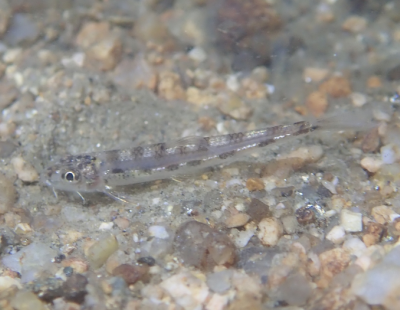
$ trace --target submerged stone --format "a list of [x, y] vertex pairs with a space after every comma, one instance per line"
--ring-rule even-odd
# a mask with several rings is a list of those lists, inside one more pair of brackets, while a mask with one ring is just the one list
[[233, 243], [228, 236], [210, 227], [205, 224], [194, 221], [184, 223], [177, 231], [175, 239], [175, 249], [179, 256], [185, 264], [193, 266], [205, 270], [212, 270], [216, 265], [232, 266], [236, 260], [236, 249]]

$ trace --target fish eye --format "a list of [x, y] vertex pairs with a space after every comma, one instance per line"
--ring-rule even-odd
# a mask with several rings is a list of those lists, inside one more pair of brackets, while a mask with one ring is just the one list
[[71, 171], [69, 171], [65, 173], [62, 176], [62, 178], [70, 182], [78, 181], [79, 177], [80, 176]]
[[72, 172], [67, 172], [65, 175], [65, 179], [68, 181], [74, 181], [75, 177], [75, 174]]

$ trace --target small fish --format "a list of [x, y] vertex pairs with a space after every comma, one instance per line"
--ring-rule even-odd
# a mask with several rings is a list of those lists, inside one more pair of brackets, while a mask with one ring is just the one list
[[187, 137], [172, 143], [160, 143], [126, 149], [113, 150], [76, 155], [66, 155], [62, 157], [55, 163], [42, 172], [41, 181], [54, 190], [70, 191], [76, 192], [82, 197], [80, 193], [91, 192], [101, 192], [118, 200], [126, 202], [112, 191], [114, 187], [171, 178], [175, 176], [194, 172], [206, 167], [233, 162], [237, 156], [259, 148], [268, 146], [280, 141], [285, 141], [291, 138], [305, 135], [318, 130], [366, 129], [371, 127], [369, 123], [355, 121], [349, 113], [345, 117], [339, 116], [314, 122], [303, 121], [288, 125], [282, 125], [245, 132], [234, 133], [209, 137]]

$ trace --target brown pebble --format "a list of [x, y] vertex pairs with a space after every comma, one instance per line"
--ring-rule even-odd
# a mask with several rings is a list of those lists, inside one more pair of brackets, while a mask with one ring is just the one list
[[149, 269], [148, 265], [138, 265], [122, 264], [115, 268], [112, 272], [113, 275], [116, 276], [122, 277], [128, 285], [129, 285], [133, 284], [142, 279], [145, 277], [149, 270]]
[[200, 117], [198, 121], [198, 122], [203, 130], [208, 131], [209, 131], [214, 128], [215, 128], [216, 124], [215, 120], [213, 118], [205, 116], [206, 117]]
[[63, 294], [65, 300], [74, 302], [80, 304], [84, 301], [84, 298], [87, 293], [86, 288], [87, 283], [88, 285], [88, 281], [85, 276], [84, 276], [80, 274], [74, 274], [66, 280], [67, 281], [62, 284]]
[[229, 228], [239, 227], [243, 226], [247, 223], [250, 218], [250, 216], [244, 213], [238, 213], [229, 217], [225, 222], [226, 226]]
[[366, 134], [362, 142], [361, 147], [363, 152], [365, 153], [376, 152], [378, 149], [380, 145], [380, 140], [379, 135], [378, 128], [373, 128]]
[[370, 88], [378, 88], [382, 87], [382, 83], [380, 78], [377, 76], [372, 76], [368, 78], [367, 83], [367, 87]]
[[342, 29], [349, 32], [354, 33], [358, 33], [362, 31], [366, 28], [367, 24], [367, 20], [365, 18], [358, 16], [351, 16], [347, 18], [342, 25]]
[[326, 251], [320, 254], [319, 257], [321, 264], [321, 275], [325, 277], [331, 278], [335, 275], [343, 271], [347, 267], [351, 260], [351, 256], [345, 249], [339, 248], [334, 248], [334, 249]]
[[130, 222], [127, 218], [123, 217], [119, 217], [115, 219], [114, 222], [120, 229], [124, 230], [128, 228], [130, 224]]
[[94, 68], [99, 70], [106, 71], [113, 70], [119, 62], [121, 58], [122, 50], [122, 41], [117, 37], [111, 34], [111, 35], [99, 42], [95, 44], [87, 50], [85, 60], [85, 65], [89, 68]]
[[339, 98], [346, 97], [352, 93], [352, 91], [350, 83], [348, 79], [344, 77], [336, 76], [338, 77], [333, 77], [322, 83], [319, 88], [320, 91], [325, 93], [329, 95], [334, 98]]
[[367, 247], [369, 247], [377, 243], [378, 241], [378, 240], [375, 235], [371, 234], [368, 233], [368, 234], [363, 235], [362, 239], [364, 243]]
[[314, 116], [318, 117], [324, 114], [328, 107], [328, 101], [325, 93], [320, 91], [315, 91], [311, 93], [310, 93], [306, 101], [306, 105], [307, 107]]
[[259, 191], [264, 189], [265, 187], [263, 180], [258, 178], [249, 178], [246, 182], [246, 186], [249, 191]]
[[250, 204], [247, 209], [247, 213], [250, 217], [251, 220], [257, 223], [261, 221], [261, 219], [271, 216], [271, 212], [268, 205], [267, 205], [261, 201], [255, 198], [253, 198], [250, 203]]
[[164, 71], [159, 74], [159, 79], [157, 89], [158, 94], [162, 99], [170, 100], [185, 99], [185, 92], [182, 86], [182, 83], [178, 74], [168, 71]]
[[86, 22], [81, 28], [76, 38], [75, 42], [80, 48], [86, 49], [108, 36], [110, 30], [109, 27], [109, 23], [105, 22], [98, 23], [94, 22]]

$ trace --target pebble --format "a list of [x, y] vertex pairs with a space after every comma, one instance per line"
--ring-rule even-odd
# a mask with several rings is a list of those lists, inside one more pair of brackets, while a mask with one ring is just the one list
[[364, 153], [369, 153], [376, 152], [378, 149], [380, 145], [380, 140], [378, 128], [374, 128], [367, 132], [362, 142], [361, 147]]
[[354, 106], [356, 107], [360, 107], [364, 106], [367, 102], [367, 96], [364, 94], [356, 92], [353, 92], [351, 95], [351, 99]]
[[112, 229], [114, 225], [114, 223], [112, 222], [104, 222], [102, 223], [101, 223], [98, 229], [100, 231], [108, 231]]
[[392, 221], [392, 215], [396, 214], [395, 213], [392, 208], [389, 207], [384, 205], [380, 205], [382, 206], [377, 206], [372, 208], [371, 213], [371, 214], [374, 218], [379, 224], [386, 224]]
[[383, 164], [392, 164], [399, 160], [400, 158], [400, 150], [398, 146], [394, 144], [391, 143], [381, 147], [380, 151], [381, 153], [381, 157]]
[[226, 295], [214, 294], [213, 294], [206, 304], [205, 306], [205, 310], [224, 310], [230, 301], [230, 297]]
[[358, 16], [350, 16], [343, 22], [342, 27], [343, 30], [353, 33], [357, 33], [361, 32], [366, 29], [367, 25], [367, 21], [365, 18]]
[[115, 69], [113, 75], [114, 82], [118, 85], [125, 87], [127, 89], [135, 88], [139, 89], [142, 88], [146, 88], [153, 91], [156, 89], [158, 81], [158, 76], [156, 72], [149, 64], [146, 60], [143, 54], [137, 54], [133, 60], [124, 59]]
[[121, 230], [125, 230], [130, 226], [130, 222], [127, 218], [123, 217], [119, 217], [115, 219], [114, 222]]
[[354, 237], [345, 241], [342, 247], [344, 249], [348, 251], [348, 253], [357, 257], [358, 257], [362, 256], [366, 248], [366, 246], [363, 242], [363, 241], [356, 237]]
[[32, 232], [33, 231], [29, 224], [27, 223], [20, 223], [18, 224], [17, 224], [14, 230], [17, 235], [24, 235]]
[[89, 265], [88, 264], [85, 260], [78, 258], [71, 257], [62, 261], [61, 263], [63, 267], [71, 267], [75, 273], [79, 274], [80, 273], [84, 273], [89, 269]]
[[128, 285], [134, 284], [138, 281], [143, 279], [147, 274], [149, 270], [149, 266], [147, 265], [140, 265], [122, 264], [117, 267], [112, 271], [112, 275], [122, 277]]
[[246, 186], [249, 191], [259, 191], [264, 189], [265, 187], [263, 180], [258, 178], [249, 178], [246, 182]]
[[12, 309], [17, 310], [46, 310], [48, 309], [45, 305], [34, 293], [27, 291], [22, 290], [17, 292], [17, 293], [14, 297], [11, 302], [11, 305]]
[[335, 275], [340, 273], [347, 267], [351, 260], [351, 257], [347, 251], [343, 249], [339, 248], [335, 248], [324, 252], [319, 255], [319, 259], [321, 264], [321, 276], [325, 278], [331, 278]]
[[80, 274], [73, 274], [63, 283], [62, 288], [64, 298], [68, 301], [74, 302], [79, 304], [83, 303], [85, 296], [87, 294], [86, 287], [87, 283], [88, 285], [88, 281], [85, 276], [84, 276]]
[[10, 287], [15, 286], [20, 289], [22, 288], [22, 286], [18, 278], [13, 278], [9, 276], [0, 276], [0, 293], [10, 288]]
[[234, 245], [227, 235], [214, 229], [203, 223], [192, 221], [190, 221], [181, 225], [176, 232], [174, 244], [179, 257], [183, 262], [185, 264], [206, 270], [212, 270], [215, 266], [222, 265], [229, 267], [235, 263], [236, 259], [236, 249]]
[[244, 213], [237, 213], [227, 218], [225, 222], [227, 228], [231, 228], [244, 226], [249, 220], [250, 218], [250, 216]]
[[99, 42], [96, 43], [92, 46], [86, 51], [85, 56], [84, 65], [90, 68], [95, 68], [99, 70], [106, 71], [113, 70], [120, 61], [122, 53], [122, 43], [121, 39], [111, 33], [110, 35]]
[[152, 225], [154, 226], [150, 226], [148, 230], [150, 236], [161, 239], [168, 239], [170, 236], [170, 234], [169, 234], [164, 226], [156, 225]]
[[173, 299], [178, 305], [184, 309], [202, 309], [202, 306], [206, 301], [210, 294], [209, 290], [205, 282], [200, 279], [193, 274], [187, 271], [184, 271], [172, 276], [165, 280], [160, 283], [160, 287], [164, 289]]
[[257, 223], [262, 219], [271, 216], [271, 212], [269, 206], [263, 202], [258, 199], [254, 198], [253, 197], [247, 209], [246, 213], [250, 216], [251, 220]]
[[320, 91], [329, 95], [334, 98], [339, 98], [346, 97], [352, 93], [350, 82], [347, 78], [339, 76], [336, 76], [331, 78], [324, 82], [320, 85], [319, 90]]
[[9, 44], [13, 46], [24, 44], [30, 44], [34, 42], [38, 37], [40, 32], [39, 28], [32, 18], [28, 14], [20, 13], [14, 13], [9, 27], [3, 39]]
[[278, 288], [276, 295], [277, 299], [286, 303], [290, 306], [302, 306], [306, 304], [307, 300], [312, 296], [313, 290], [311, 284], [307, 278], [303, 275], [298, 273], [294, 273], [296, 274], [289, 275], [285, 280]]
[[258, 227], [259, 231], [257, 235], [260, 240], [264, 245], [269, 246], [275, 246], [278, 242], [280, 238], [283, 234], [283, 227], [281, 223], [278, 219], [274, 218], [265, 218], [261, 220], [261, 221], [258, 225]]
[[367, 83], [367, 87], [370, 88], [378, 88], [382, 87], [382, 83], [381, 79], [377, 76], [372, 76], [368, 78]]
[[218, 108], [220, 112], [236, 120], [247, 120], [251, 117], [253, 113], [253, 109], [245, 104], [245, 103], [241, 98], [236, 95], [232, 94], [227, 95], [222, 93], [219, 97], [219, 101]]
[[192, 59], [200, 63], [201, 62], [205, 61], [207, 59], [207, 55], [205, 51], [200, 47], [194, 47], [188, 52], [188, 56]]
[[209, 288], [214, 292], [221, 294], [227, 291], [231, 288], [231, 284], [232, 272], [231, 270], [225, 270], [217, 272], [207, 274], [207, 278], [206, 282]]
[[324, 68], [312, 67], [306, 67], [304, 70], [303, 74], [303, 78], [307, 83], [312, 82], [320, 82], [325, 79], [328, 75], [329, 74], [329, 70]]
[[375, 158], [371, 157], [366, 157], [362, 159], [360, 163], [361, 167], [371, 173], [375, 173], [379, 171], [381, 168], [383, 164], [383, 161], [380, 159]]
[[341, 244], [345, 239], [346, 234], [345, 230], [342, 226], [336, 225], [338, 226], [334, 226], [326, 236], [326, 240], [327, 239], [331, 241], [335, 244]]
[[362, 215], [361, 213], [353, 212], [347, 209], [342, 209], [340, 215], [340, 222], [345, 231], [350, 232], [357, 232], [362, 231]]
[[18, 156], [12, 159], [11, 162], [18, 177], [18, 178], [24, 182], [28, 182], [29, 183], [33, 182], [38, 181], [39, 177], [38, 173], [32, 165], [25, 161], [22, 157]]
[[368, 304], [372, 306], [376, 306], [381, 305], [385, 307], [385, 309], [392, 310], [400, 309], [400, 300], [398, 297], [400, 286], [400, 267], [398, 258], [400, 255], [400, 247], [395, 247], [382, 261], [380, 264], [362, 274], [357, 275], [352, 282], [351, 287], [351, 292], [360, 298]]
[[290, 215], [286, 216], [285, 216], [281, 219], [284, 229], [284, 231], [288, 234], [292, 234], [296, 233], [299, 229], [299, 224], [297, 220], [296, 216]]
[[324, 153], [322, 146], [318, 145], [309, 145], [311, 146], [301, 147], [299, 148], [286, 155], [280, 157], [280, 159], [293, 158], [297, 158], [301, 159], [303, 164], [301, 167], [306, 164], [316, 162], [320, 159], [321, 159]]
[[159, 77], [157, 88], [157, 92], [160, 97], [167, 100], [174, 100], [185, 99], [185, 92], [182, 85], [179, 75], [173, 72], [167, 71], [160, 72]]
[[100, 268], [114, 252], [118, 250], [119, 247], [118, 242], [114, 235], [109, 234], [94, 243], [90, 247], [87, 252], [87, 257], [89, 261], [91, 266], [95, 269]]
[[0, 215], [3, 214], [7, 213], [13, 206], [15, 202], [16, 198], [16, 191], [12, 181], [7, 178], [7, 177], [0, 173]]
[[81, 27], [77, 35], [75, 40], [75, 44], [83, 49], [87, 49], [108, 36], [110, 31], [109, 23], [105, 22], [98, 23], [96, 22], [85, 22]]
[[5, 255], [2, 259], [3, 265], [12, 270], [21, 274], [21, 281], [24, 283], [32, 281], [40, 276], [43, 271], [47, 271], [51, 272], [53, 266], [51, 262], [52, 258], [56, 256], [56, 251], [50, 248], [44, 244], [35, 242], [25, 247], [18, 252], [14, 254], [10, 255]]
[[315, 117], [319, 117], [323, 115], [326, 111], [328, 107], [328, 102], [327, 97], [325, 93], [320, 91], [315, 91], [311, 93], [307, 97], [306, 101], [306, 105], [309, 110]]
[[245, 247], [248, 243], [256, 231], [256, 227], [254, 223], [252, 222], [245, 226], [245, 230], [232, 229], [231, 232], [231, 236], [236, 247], [241, 248]]

